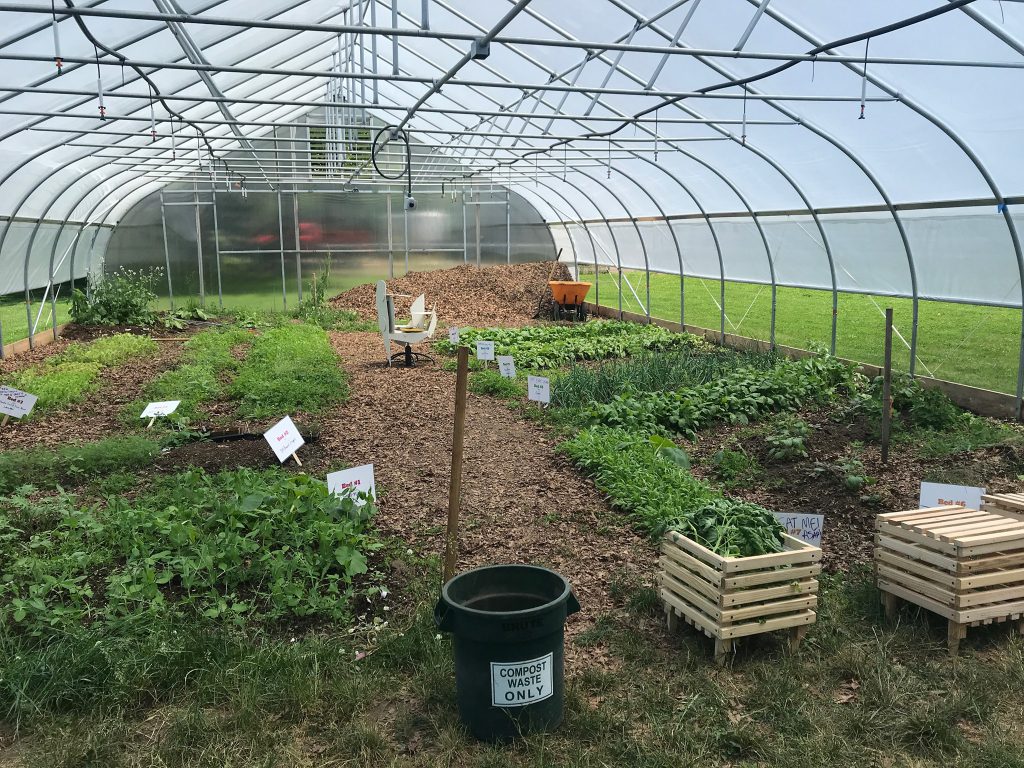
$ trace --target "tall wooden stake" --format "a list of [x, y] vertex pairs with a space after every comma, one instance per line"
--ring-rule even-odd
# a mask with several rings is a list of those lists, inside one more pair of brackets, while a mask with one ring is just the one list
[[881, 439], [881, 457], [883, 463], [887, 463], [889, 454], [892, 409], [891, 386], [893, 308], [887, 308], [885, 312], [885, 337], [882, 402]]
[[469, 349], [465, 346], [459, 346], [458, 353], [455, 412], [450, 483], [445, 554], [443, 570], [444, 584], [454, 576], [458, 550], [458, 532], [461, 495], [464, 432], [467, 395], [468, 361]]

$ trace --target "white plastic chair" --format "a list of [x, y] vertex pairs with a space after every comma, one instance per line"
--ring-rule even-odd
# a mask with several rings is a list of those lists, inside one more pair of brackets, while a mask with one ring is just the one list
[[[434, 310], [426, 310], [425, 297], [421, 294], [413, 303], [410, 310], [411, 317], [409, 323], [402, 325], [397, 324], [395, 316], [394, 296], [387, 293], [386, 281], [380, 280], [376, 287], [376, 305], [378, 317], [378, 323], [389, 365], [397, 358], [402, 357], [406, 367], [412, 367], [417, 359], [434, 360], [428, 355], [413, 351], [411, 346], [433, 337], [437, 324], [437, 316]], [[396, 342], [405, 346], [401, 352], [391, 354], [391, 342]]]

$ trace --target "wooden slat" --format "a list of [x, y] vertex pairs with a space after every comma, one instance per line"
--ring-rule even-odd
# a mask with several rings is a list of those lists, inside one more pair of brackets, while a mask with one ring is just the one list
[[675, 594], [666, 588], [662, 588], [660, 592], [662, 600], [669, 605], [681, 615], [685, 617], [706, 633], [714, 637], [719, 637], [719, 628], [709, 617], [703, 614], [698, 610], [681, 599]]
[[1019, 521], [1015, 521], [1016, 523], [1011, 530], [997, 533], [986, 533], [966, 536], [958, 539], [957, 543], [965, 547], [981, 544], [1012, 542], [1017, 540], [1021, 540], [1021, 546], [1024, 547], [1024, 522]]
[[816, 593], [819, 583], [813, 579], [799, 580], [794, 583], [781, 586], [746, 590], [735, 592], [727, 592], [722, 595], [721, 604], [726, 607], [795, 596], [803, 594]]
[[879, 533], [906, 540], [944, 554], [954, 555], [958, 552], [956, 545], [931, 538], [924, 534], [914, 531], [891, 525], [879, 525], [876, 529]]
[[724, 571], [725, 567], [726, 559], [697, 543], [685, 536], [675, 531], [669, 531], [665, 535], [671, 542], [717, 570]]
[[999, 568], [1005, 568], [1013, 566], [1024, 566], [1024, 550], [1000, 555], [994, 555], [963, 560], [956, 563], [956, 574], [965, 575], [988, 571]]
[[1011, 617], [1016, 614], [1024, 613], [1024, 600], [1007, 603], [1001, 603], [996, 605], [977, 608], [965, 611], [956, 612], [956, 616], [955, 620], [961, 623], [968, 623], [974, 621], [980, 621], [1001, 616], [1006, 616]]
[[725, 558], [723, 570], [728, 574], [798, 564], [806, 565], [820, 561], [822, 554], [820, 548], [805, 543], [788, 535], [783, 536], [786, 550], [782, 552], [741, 558]]
[[[984, 522], [992, 522], [996, 516], [989, 512], [982, 511], [929, 522], [916, 527], [927, 533], [941, 531]], [[907, 528], [907, 523], [902, 525]]]
[[944, 531], [939, 532], [939, 538], [945, 541], [959, 541], [968, 536], [969, 536], [1013, 530], [1006, 517], [1000, 520], [956, 529], [948, 532]]
[[876, 519], [891, 522], [899, 522], [916, 517], [925, 517], [938, 512], [945, 512], [965, 509], [956, 505], [944, 505], [936, 507], [888, 513], [884, 513], [877, 515]]
[[797, 579], [816, 576], [821, 573], [822, 567], [819, 563], [814, 565], [768, 570], [735, 576], [730, 576], [723, 579], [722, 586], [724, 590], [731, 591], [784, 581], [788, 582]]
[[671, 591], [692, 606], [698, 609], [708, 617], [717, 621], [721, 621], [722, 610], [717, 604], [713, 603], [670, 574], [663, 572], [660, 576], [662, 586]]
[[901, 585], [942, 604], [954, 607], [956, 594], [951, 591], [943, 589], [938, 585], [918, 577], [883, 564], [878, 564], [876, 570], [879, 581], [883, 580]]
[[723, 611], [723, 621], [734, 622], [815, 608], [818, 600], [817, 594], [788, 600], [782, 600], [754, 605]]
[[659, 563], [662, 569], [709, 599], [713, 603], [718, 604], [721, 596], [721, 590], [686, 568], [666, 557], [661, 557]]
[[923, 607], [945, 618], [956, 620], [957, 611], [949, 607], [893, 582], [886, 581], [880, 577], [878, 581], [878, 589], [892, 594], [918, 606]]
[[981, 573], [969, 576], [955, 578], [955, 585], [958, 589], [967, 590], [1005, 584], [1007, 585], [1024, 582], [1024, 568], [999, 570], [989, 573]]
[[956, 511], [937, 514], [929, 517], [917, 518], [907, 521], [901, 521], [897, 524], [906, 529], [917, 530], [925, 533], [937, 526], [946, 525], [953, 525], [975, 519], [987, 517], [991, 514], [983, 511], [973, 511], [960, 508]]
[[816, 620], [816, 613], [811, 610], [801, 613], [770, 619], [763, 622], [753, 622], [730, 625], [720, 629], [720, 638], [725, 639], [732, 639], [797, 626], [813, 624]]
[[981, 497], [984, 502], [1019, 510], [1024, 511], [1024, 494], [985, 494]]
[[897, 552], [942, 568], [951, 573], [957, 569], [958, 565], [956, 559], [922, 548], [912, 543], [876, 533], [875, 543], [881, 548]]
[[710, 583], [718, 586], [722, 584], [723, 573], [715, 569], [668, 541], [662, 541], [661, 552], [666, 556], [690, 570], [694, 571]]
[[945, 570], [911, 558], [877, 547], [874, 554], [875, 561], [906, 571], [940, 585], [952, 589], [956, 587], [959, 580]]
[[1024, 601], [1024, 587], [1020, 585], [997, 589], [992, 589], [963, 593], [957, 596], [956, 607], [960, 609], [976, 606], [983, 606], [998, 602], [1004, 602], [1010, 600], [1019, 600]]

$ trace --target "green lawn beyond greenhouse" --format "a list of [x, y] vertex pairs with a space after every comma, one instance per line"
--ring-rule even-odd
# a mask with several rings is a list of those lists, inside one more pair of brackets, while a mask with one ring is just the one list
[[[1021, 321], [1019, 310], [927, 301], [920, 301], [917, 373], [1007, 393], [1015, 392], [1020, 339]], [[884, 344], [884, 308], [894, 308], [894, 365], [903, 370], [908, 368], [911, 333], [912, 302], [908, 299], [841, 293], [838, 299], [837, 356], [868, 363], [882, 364]], [[776, 343], [800, 348], [829, 343], [831, 323], [831, 292], [781, 287], [777, 290]], [[771, 303], [771, 287], [726, 282], [726, 332], [761, 339], [769, 339]], [[685, 323], [717, 330], [720, 324], [719, 299], [720, 283], [715, 280], [685, 278]], [[680, 287], [678, 275], [651, 274], [651, 316], [677, 322], [680, 314]], [[619, 308], [618, 277], [613, 273], [602, 273], [599, 284], [601, 305]], [[643, 308], [628, 286], [622, 282], [622, 309], [642, 313]], [[625, 276], [643, 302], [646, 289], [643, 272], [626, 272]], [[596, 299], [593, 288], [588, 299]], [[581, 279], [593, 279], [584, 272]]]

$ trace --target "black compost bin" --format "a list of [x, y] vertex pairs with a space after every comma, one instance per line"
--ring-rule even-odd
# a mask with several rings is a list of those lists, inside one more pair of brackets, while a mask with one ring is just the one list
[[441, 630], [453, 633], [458, 709], [462, 720], [477, 739], [502, 742], [524, 734], [555, 729], [563, 717], [563, 646], [565, 617], [581, 609], [565, 577], [543, 567], [524, 565], [496, 565], [471, 570], [453, 577], [445, 586], [435, 609], [435, 622]]

